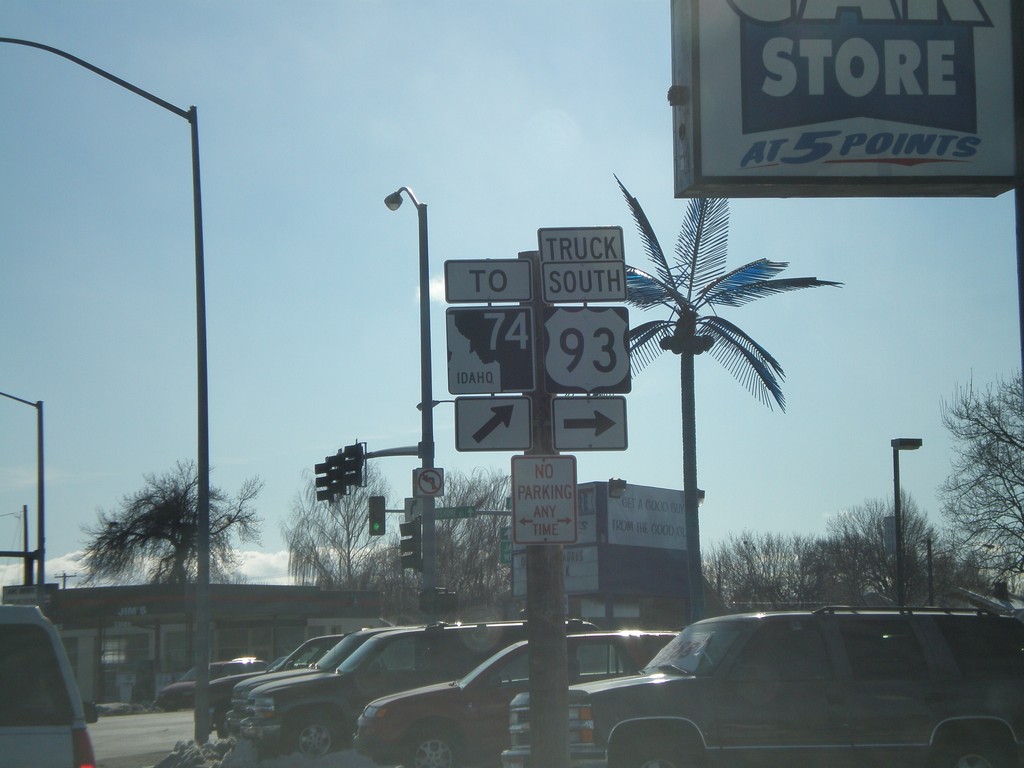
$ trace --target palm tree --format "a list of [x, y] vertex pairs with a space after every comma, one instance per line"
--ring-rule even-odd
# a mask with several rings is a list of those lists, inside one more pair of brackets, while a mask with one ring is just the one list
[[704, 597], [699, 535], [695, 416], [694, 358], [707, 351], [721, 363], [756, 397], [771, 409], [773, 401], [784, 411], [786, 403], [780, 387], [785, 373], [776, 359], [741, 329], [717, 314], [717, 307], [737, 307], [766, 296], [805, 288], [842, 285], [836, 282], [807, 278], [774, 279], [789, 263], [759, 259], [727, 272], [728, 199], [691, 199], [676, 243], [674, 263], [670, 265], [640, 204], [616, 177], [654, 268], [654, 274], [627, 265], [627, 302], [641, 309], [668, 308], [668, 318], [644, 322], [630, 330], [630, 353], [634, 370], [639, 371], [665, 350], [680, 356], [684, 505], [691, 621], [704, 617]]

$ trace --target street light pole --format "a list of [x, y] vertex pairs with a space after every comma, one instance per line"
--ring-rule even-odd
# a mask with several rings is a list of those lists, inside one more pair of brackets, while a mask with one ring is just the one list
[[895, 438], [890, 441], [893, 453], [894, 501], [894, 514], [896, 565], [896, 581], [897, 603], [901, 609], [905, 604], [904, 577], [904, 550], [899, 458], [899, 452], [903, 450], [915, 450], [921, 447], [923, 443], [922, 439], [916, 438]]
[[[37, 602], [40, 610], [45, 610], [45, 503], [44, 460], [44, 430], [43, 401], [32, 402], [0, 391], [0, 396], [34, 407], [37, 412], [37, 532], [38, 548], [36, 553], [37, 589]], [[27, 529], [27, 520], [23, 523], [26, 534], [23, 549], [28, 552]]]
[[[210, 649], [209, 570], [209, 475], [210, 471], [205, 278], [197, 110], [195, 106], [185, 110], [63, 50], [29, 40], [0, 37], [0, 42], [35, 48], [61, 57], [98, 75], [188, 121], [191, 129], [192, 170], [196, 284], [198, 453], [197, 504], [197, 554], [196, 613], [197, 635], [195, 646], [196, 684], [195, 741], [206, 743], [210, 730], [208, 698]], [[42, 485], [40, 481], [39, 583], [43, 590], [44, 558], [42, 520]], [[38, 404], [40, 427], [40, 473], [42, 465], [42, 402]]]
[[[419, 201], [411, 189], [403, 186], [385, 198], [385, 205], [394, 212], [401, 206], [404, 193], [417, 209], [419, 228], [420, 353], [421, 361], [421, 400], [419, 406], [421, 413], [421, 439], [419, 450], [422, 470], [433, 469], [435, 464], [435, 452], [433, 418], [434, 401], [432, 391], [431, 340], [429, 304], [429, 268], [427, 206]], [[424, 591], [432, 591], [437, 585], [437, 573], [435, 527], [435, 500], [433, 496], [422, 497], [421, 513], [422, 531], [421, 543], [423, 563], [422, 584]]]

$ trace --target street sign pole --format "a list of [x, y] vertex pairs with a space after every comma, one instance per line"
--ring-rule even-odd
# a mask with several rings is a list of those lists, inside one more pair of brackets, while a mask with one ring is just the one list
[[[543, 755], [548, 768], [569, 768], [567, 648], [565, 630], [563, 546], [559, 544], [527, 545], [526, 560], [527, 582], [527, 634], [531, 650], [530, 654], [531, 750], [534, 755]], [[542, 376], [537, 376], [537, 389], [531, 393], [533, 421], [533, 447], [526, 452], [527, 456], [555, 455], [552, 434], [552, 397], [547, 393]], [[540, 255], [537, 251], [519, 253], [519, 258], [532, 261], [534, 339], [543, 339], [543, 324]], [[543, 370], [544, 360], [543, 344], [535, 344], [535, 371]]]

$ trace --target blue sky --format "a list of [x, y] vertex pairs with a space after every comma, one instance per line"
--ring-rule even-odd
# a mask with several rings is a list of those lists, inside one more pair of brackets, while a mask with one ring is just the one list
[[[669, 3], [665, 0], [522, 2], [338, 0], [176, 2], [9, 0], [0, 5], [0, 34], [61, 48], [181, 107], [198, 107], [206, 254], [212, 483], [232, 493], [252, 475], [266, 482], [258, 503], [265, 538], [252, 559], [267, 563], [283, 548], [280, 527], [316, 461], [358, 438], [372, 450], [415, 444], [420, 430], [416, 215], [411, 205], [390, 213], [382, 198], [405, 184], [429, 207], [431, 274], [440, 283], [447, 259], [510, 258], [535, 246], [538, 227], [623, 226], [627, 261], [642, 267], [646, 259], [613, 174], [638, 197], [667, 248], [674, 242], [687, 203], [672, 196]], [[763, 406], [711, 358], [697, 360], [698, 483], [708, 495], [701, 513], [705, 546], [745, 530], [816, 534], [842, 509], [892, 495], [891, 437], [922, 437], [925, 447], [902, 458], [902, 483], [934, 523], [941, 524], [938, 490], [953, 459], [940, 411], [959, 386], [1016, 375], [1020, 365], [1012, 195], [979, 199], [776, 199], [731, 201], [730, 265], [762, 257], [791, 262], [785, 274], [843, 281], [843, 289], [819, 289], [766, 299], [726, 314], [776, 356], [786, 370], [786, 413]], [[81, 548], [84, 527], [143, 484], [143, 474], [163, 472], [196, 454], [195, 317], [188, 122], [54, 55], [0, 44], [0, 328], [0, 391], [45, 404], [47, 551], [54, 558]], [[641, 485], [681, 488], [678, 360], [666, 355], [635, 377], [628, 401], [628, 451], [577, 454], [580, 482], [620, 477]], [[35, 516], [35, 411], [0, 398], [0, 516], [0, 549], [19, 549], [22, 504]], [[485, 466], [508, 470], [511, 454], [455, 451], [453, 405], [443, 402], [435, 411], [438, 465], [450, 471]], [[435, 398], [450, 399], [446, 391], [444, 301], [440, 290], [431, 308]], [[392, 506], [410, 494], [414, 457], [377, 460], [393, 486]]]

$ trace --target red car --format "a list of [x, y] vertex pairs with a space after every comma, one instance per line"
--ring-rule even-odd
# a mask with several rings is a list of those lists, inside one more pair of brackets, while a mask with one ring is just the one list
[[[165, 711], [194, 707], [195, 701], [196, 670], [194, 666], [190, 669], [175, 682], [163, 687], [158, 693], [154, 704]], [[210, 662], [209, 667], [209, 677], [211, 681], [226, 676], [240, 674], [246, 672], [260, 672], [266, 669], [268, 665], [264, 660], [253, 657], [240, 657], [227, 661]]]
[[[460, 680], [405, 691], [376, 699], [366, 706], [358, 720], [355, 747], [381, 765], [400, 763], [407, 768], [447, 768], [479, 762], [494, 763], [499, 761], [501, 751], [509, 747], [508, 704], [517, 693], [528, 690], [528, 643], [523, 641], [510, 646], [489, 658]], [[635, 674], [677, 633], [671, 632], [622, 631], [567, 635], [567, 644], [570, 684]]]

